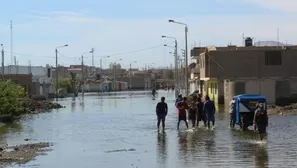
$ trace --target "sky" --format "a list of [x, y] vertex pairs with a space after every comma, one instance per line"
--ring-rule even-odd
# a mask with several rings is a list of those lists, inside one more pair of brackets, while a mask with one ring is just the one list
[[[66, 66], [81, 63], [81, 55], [94, 48], [94, 65], [99, 66], [102, 58], [103, 68], [107, 68], [110, 62], [121, 63], [123, 67], [128, 68], [131, 62], [132, 68], [143, 67], [148, 64], [157, 67], [169, 67], [174, 63], [173, 51], [174, 39], [161, 39], [162, 35], [174, 37], [178, 40], [178, 52], [185, 48], [184, 26], [167, 22], [171, 19], [188, 24], [188, 51], [195, 46], [205, 46], [209, 45], [226, 46], [230, 43], [236, 45], [242, 45], [243, 35], [254, 38], [254, 41], [277, 40], [277, 28], [280, 32], [279, 37], [281, 42], [287, 42], [291, 44], [297, 44], [297, 0], [183, 0], [141, 0], [65, 0], [61, 1], [55, 0], [48, 1], [32, 0], [9, 0], [1, 3], [0, 18], [0, 43], [4, 45], [5, 55], [5, 65], [12, 64], [11, 56], [15, 57], [19, 65], [37, 65], [43, 66], [47, 64], [55, 66], [55, 48], [68, 43], [68, 47], [58, 48], [58, 64]], [[84, 57], [84, 63], [92, 66], [92, 55], [87, 53]], [[12, 52], [11, 54], [10, 20], [13, 24]], [[164, 44], [170, 46], [165, 48]]]

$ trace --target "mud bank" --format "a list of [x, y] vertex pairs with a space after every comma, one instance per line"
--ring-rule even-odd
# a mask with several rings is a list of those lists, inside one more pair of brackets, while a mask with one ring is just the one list
[[284, 106], [270, 105], [268, 105], [268, 114], [271, 115], [280, 115], [293, 116], [297, 115], [297, 103], [293, 104]]
[[52, 146], [50, 143], [46, 142], [39, 142], [41, 143], [22, 144], [24, 145], [13, 146], [2, 148], [0, 148], [0, 166], [7, 166], [13, 164], [24, 164], [34, 159], [36, 156], [41, 155], [45, 155], [46, 153], [47, 152], [51, 150], [49, 147]]
[[49, 111], [53, 109], [57, 109], [62, 108], [64, 107], [60, 105], [60, 104], [45, 100], [36, 100], [31, 99], [27, 99], [23, 100], [24, 102], [24, 104], [27, 109], [28, 113], [37, 113]]

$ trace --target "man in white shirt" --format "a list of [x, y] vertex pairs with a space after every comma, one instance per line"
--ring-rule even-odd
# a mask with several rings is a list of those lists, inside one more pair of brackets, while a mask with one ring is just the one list
[[232, 99], [229, 104], [229, 108], [230, 122], [230, 127], [234, 128], [235, 124], [235, 101], [236, 100]]

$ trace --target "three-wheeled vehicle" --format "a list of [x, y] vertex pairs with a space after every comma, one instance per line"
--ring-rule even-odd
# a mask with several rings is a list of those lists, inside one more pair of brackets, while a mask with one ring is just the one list
[[243, 131], [247, 129], [248, 127], [253, 125], [254, 114], [255, 110], [259, 107], [257, 107], [259, 103], [263, 103], [264, 104], [264, 108], [267, 109], [266, 100], [266, 98], [262, 95], [244, 94], [240, 94], [242, 95], [237, 95], [232, 98], [235, 100], [235, 111], [233, 115], [234, 116], [230, 118], [230, 126], [234, 128], [235, 124], [240, 126], [240, 127]]

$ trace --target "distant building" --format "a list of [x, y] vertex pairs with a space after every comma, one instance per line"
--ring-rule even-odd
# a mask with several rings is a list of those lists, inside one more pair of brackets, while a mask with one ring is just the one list
[[[268, 47], [257, 47], [253, 46], [245, 47], [230, 46], [226, 47], [217, 47], [212, 46], [208, 47], [194, 47], [191, 52], [192, 58], [196, 60], [196, 65], [191, 74], [191, 80], [197, 83], [197, 88], [202, 91], [204, 95], [207, 94], [217, 102], [230, 101], [234, 95], [241, 94], [261, 94], [265, 96], [270, 104], [286, 99], [296, 97], [297, 93], [297, 68], [296, 64], [297, 60], [297, 46], [281, 47], [274, 46]], [[198, 77], [198, 81], [194, 79]]]
[[[48, 65], [45, 66], [47, 67], [37, 66], [23, 66], [15, 65], [11, 65], [9, 66], [5, 66], [4, 69], [4, 74], [7, 75], [32, 75], [32, 80], [33, 84], [36, 88], [35, 87], [35, 91], [31, 92], [35, 94], [33, 95], [38, 95], [46, 96], [46, 97], [53, 93], [53, 88], [54, 86], [52, 76], [52, 68]], [[2, 70], [1, 73], [2, 75]]]

